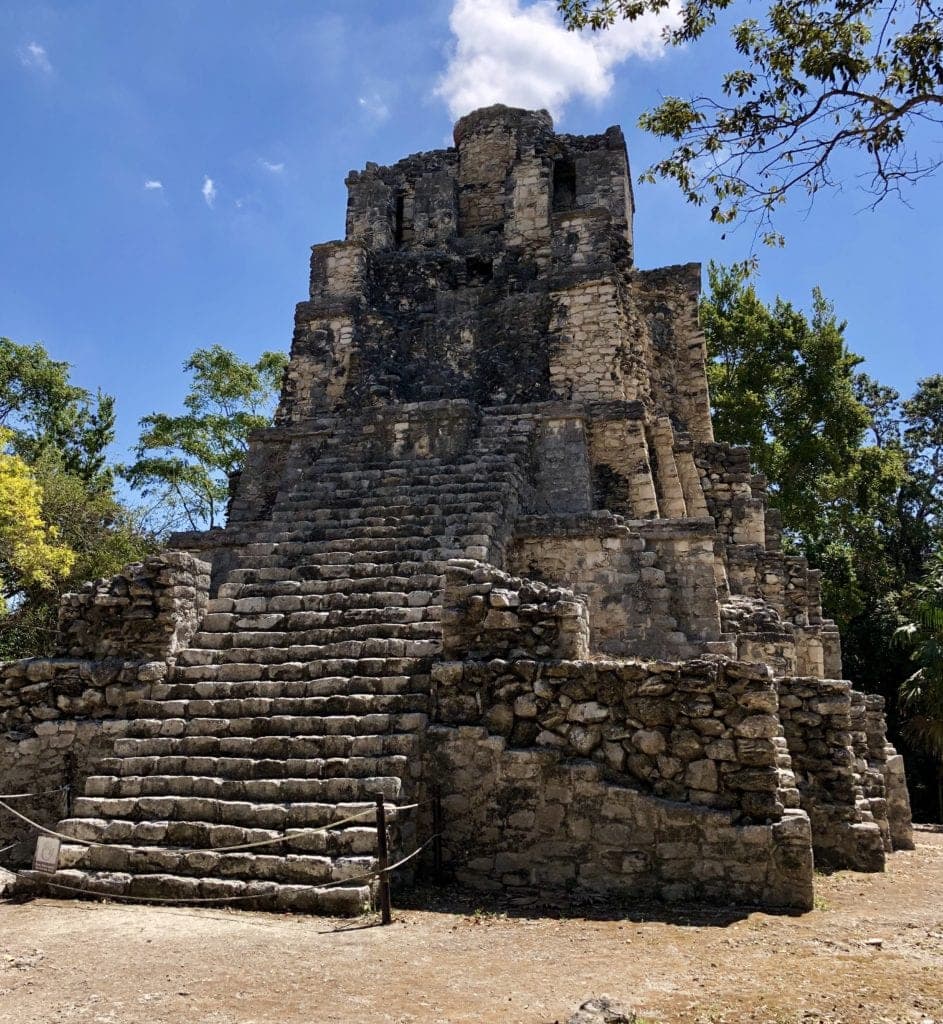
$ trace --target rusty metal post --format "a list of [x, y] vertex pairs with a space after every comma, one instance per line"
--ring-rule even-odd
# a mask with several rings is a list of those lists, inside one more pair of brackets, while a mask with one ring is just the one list
[[384, 797], [381, 795], [376, 797], [376, 817], [379, 879], [379, 891], [381, 911], [381, 921], [383, 925], [391, 924], [391, 911], [390, 882], [388, 870], [389, 860]]
[[442, 832], [442, 818], [441, 795], [438, 785], [433, 787], [432, 796], [433, 832], [433, 873], [434, 883], [438, 886], [443, 884]]

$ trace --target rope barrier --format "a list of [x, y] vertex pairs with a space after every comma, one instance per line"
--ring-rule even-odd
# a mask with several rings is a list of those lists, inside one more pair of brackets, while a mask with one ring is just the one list
[[49, 887], [77, 893], [82, 895], [99, 897], [104, 900], [125, 900], [139, 902], [171, 904], [185, 903], [192, 904], [214, 903], [265, 898], [275, 895], [276, 890], [250, 895], [218, 897], [180, 897], [182, 898], [137, 896], [126, 894], [109, 893], [67, 885], [61, 883], [48, 881], [43, 883]]
[[4, 794], [0, 794], [0, 800], [11, 800], [18, 799], [37, 798], [65, 791], [70, 788], [68, 785], [55, 789], [33, 793]]
[[[190, 904], [205, 904], [267, 898], [277, 894], [277, 888], [263, 893], [215, 897], [154, 897], [125, 894], [109, 893], [49, 881], [42, 883], [47, 886], [88, 896], [95, 896], [107, 900], [125, 900], [139, 902], [173, 904], [183, 903]], [[391, 873], [415, 857], [437, 838], [439, 834], [434, 834], [416, 849], [383, 871], [373, 871], [362, 875], [306, 887], [314, 892], [325, 891]]]
[[[371, 807], [363, 811], [343, 819], [325, 825], [307, 829], [296, 829], [293, 835], [286, 834], [276, 837], [243, 844], [207, 848], [169, 847], [157, 847], [172, 852], [199, 853], [219, 853], [236, 852], [283, 843], [316, 832], [329, 831], [374, 814], [376, 809]], [[36, 829], [70, 844], [76, 844], [88, 847], [109, 847], [115, 844], [104, 843], [82, 839], [58, 832], [42, 825], [9, 806], [0, 799], [0, 807]], [[421, 804], [416, 804], [400, 806], [391, 805], [397, 812], [416, 808]]]
[[[382, 798], [378, 798], [377, 805], [329, 824], [309, 829], [296, 829], [281, 836], [249, 843], [202, 849], [182, 847], [153, 847], [158, 850], [183, 853], [227, 853], [280, 844], [317, 832], [327, 832], [372, 815], [380, 815]], [[251, 894], [214, 897], [154, 897], [102, 892], [51, 881], [42, 883], [52, 888], [107, 900], [117, 900], [169, 904], [208, 904], [261, 899], [276, 895], [277, 889]], [[305, 887], [314, 892], [325, 891], [377, 878], [384, 879], [417, 856], [431, 843], [440, 837], [441, 833], [436, 832], [412, 852], [391, 865], [359, 875]], [[0, 796], [0, 807], [40, 832], [70, 843], [91, 847], [106, 847], [114, 845], [81, 839], [61, 833], [40, 824], [4, 802], [9, 799], [23, 799], [61, 792], [71, 787], [64, 786], [44, 793], [11, 794]], [[426, 801], [404, 805], [389, 805], [397, 813], [413, 810], [423, 805]], [[15, 843], [0, 849], [0, 855], [15, 847]], [[388, 914], [383, 923], [389, 923]]]

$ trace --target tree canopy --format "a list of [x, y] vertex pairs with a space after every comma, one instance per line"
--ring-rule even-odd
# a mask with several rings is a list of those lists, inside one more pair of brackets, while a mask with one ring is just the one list
[[913, 618], [897, 630], [897, 635], [908, 649], [916, 670], [901, 684], [901, 699], [908, 716], [905, 726], [906, 733], [935, 761], [937, 776], [937, 796], [939, 817], [943, 821], [943, 551], [937, 551], [929, 561], [926, 574], [912, 590], [908, 608]]
[[72, 383], [69, 363], [52, 359], [41, 344], [23, 345], [2, 337], [0, 341], [0, 601], [0, 657], [9, 658], [48, 652], [53, 640], [59, 596], [89, 579], [110, 575], [154, 549], [154, 539], [142, 528], [138, 514], [118, 499], [113, 486], [114, 471], [108, 460], [108, 447], [114, 436], [114, 400], [100, 392], [95, 395]]
[[709, 357], [708, 374], [715, 432], [721, 439], [750, 446], [756, 465], [771, 481], [774, 503], [783, 510], [784, 520], [794, 530], [808, 531], [820, 515], [822, 505], [837, 495], [837, 482], [860, 455], [862, 440], [870, 419], [867, 409], [857, 400], [854, 390], [854, 368], [862, 359], [848, 351], [844, 338], [845, 324], [837, 319], [832, 306], [817, 288], [812, 295], [812, 318], [780, 298], [770, 308], [759, 299], [744, 267], [724, 268], [711, 263], [708, 272], [710, 291], [701, 304], [701, 318], [707, 340]]
[[195, 529], [220, 525], [224, 518], [229, 491], [229, 478], [240, 468], [247, 449], [250, 432], [268, 425], [287, 359], [283, 353], [264, 352], [256, 363], [245, 362], [219, 345], [197, 350], [184, 364], [184, 370], [192, 375], [190, 388], [184, 400], [185, 413], [174, 415], [156, 411], [140, 421], [142, 431], [133, 451], [136, 460], [123, 470], [125, 478], [147, 498], [156, 498], [170, 510], [177, 524]]
[[[65, 544], [61, 543], [58, 529], [44, 518], [42, 506], [43, 493], [26, 462], [18, 455], [0, 451], [0, 586], [4, 600], [20, 595], [26, 590], [46, 590], [52, 588], [57, 581], [67, 576], [75, 562], [75, 553]], [[9, 430], [0, 430], [0, 445], [9, 440]]]
[[[687, 97], [669, 96], [639, 119], [641, 127], [673, 144], [672, 153], [646, 170], [642, 180], [674, 180], [691, 203], [709, 206], [711, 219], [721, 224], [755, 218], [769, 243], [782, 243], [782, 236], [773, 229], [773, 212], [795, 192], [811, 197], [825, 188], [840, 186], [846, 172], [842, 159], [851, 154], [863, 169], [861, 184], [875, 202], [936, 171], [941, 161], [935, 137], [921, 128], [943, 123], [943, 18], [935, 0], [772, 0], [766, 10], [738, 21], [726, 17], [733, 0], [682, 0], [679, 19], [668, 23], [664, 38], [670, 46], [686, 46], [727, 23], [734, 50], [729, 71], [702, 93]], [[605, 30], [621, 18], [631, 20], [673, 8], [673, 0], [558, 0], [558, 8], [569, 29]]]
[[7, 338], [0, 338], [0, 425], [8, 430], [4, 443], [33, 464], [46, 452], [56, 452], [66, 470], [89, 482], [108, 483], [106, 448], [114, 439], [115, 410], [113, 398], [100, 392], [94, 395], [71, 382], [69, 363], [51, 359], [43, 346], [19, 344]]
[[771, 503], [782, 511], [786, 545], [823, 571], [823, 607], [841, 628], [845, 674], [865, 690], [885, 695], [893, 735], [905, 744], [913, 796], [923, 814], [937, 804], [935, 750], [929, 740], [933, 729], [939, 730], [935, 689], [928, 689], [929, 672], [914, 677], [910, 648], [900, 640], [907, 625], [917, 662], [924, 666], [938, 641], [925, 614], [934, 584], [918, 582], [939, 562], [943, 532], [943, 374], [922, 379], [908, 400], [860, 371], [861, 360], [844, 340], [847, 328], [819, 290], [813, 292], [810, 315], [779, 298], [769, 305], [761, 301], [745, 269], [712, 266], [701, 312], [710, 358], [708, 369], [715, 433], [724, 441], [750, 445], [755, 468], [768, 476]]

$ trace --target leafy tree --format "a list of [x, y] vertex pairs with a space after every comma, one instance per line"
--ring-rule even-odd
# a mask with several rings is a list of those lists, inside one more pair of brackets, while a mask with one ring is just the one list
[[42, 504], [44, 517], [55, 525], [59, 535], [75, 554], [75, 562], [60, 591], [71, 589], [85, 581], [112, 575], [129, 563], [140, 560], [158, 548], [157, 538], [143, 525], [143, 512], [121, 502], [111, 490], [88, 487], [81, 477], [67, 471], [62, 461], [48, 454], [35, 468], [34, 472], [43, 494]]
[[814, 296], [812, 319], [780, 300], [768, 307], [758, 299], [743, 268], [710, 267], [710, 290], [701, 309], [711, 360], [709, 371], [715, 428], [720, 439], [752, 446], [756, 466], [769, 476], [771, 502], [782, 511], [787, 544], [823, 571], [823, 606], [842, 630], [845, 673], [864, 689], [886, 696], [890, 731], [906, 752], [913, 797], [920, 813], [931, 814], [929, 790], [936, 771], [909, 725], [918, 707], [900, 686], [913, 672], [907, 649], [894, 639], [901, 627], [914, 619], [911, 594], [943, 538], [943, 374], [919, 380], [913, 397], [902, 402], [898, 393], [855, 369], [861, 361], [844, 344], [845, 327], [820, 295]]
[[913, 590], [909, 608], [914, 618], [898, 629], [897, 634], [909, 648], [911, 660], [919, 666], [900, 686], [901, 703], [909, 715], [904, 727], [905, 733], [935, 762], [937, 796], [939, 817], [943, 822], [943, 551], [939, 551], [930, 559], [925, 577]]
[[[640, 118], [640, 126], [675, 145], [671, 154], [644, 172], [643, 179], [662, 178], [675, 181], [692, 204], [710, 204], [710, 219], [723, 224], [742, 218], [757, 218], [766, 230], [765, 241], [780, 244], [783, 237], [770, 229], [772, 213], [796, 190], [811, 197], [824, 188], [840, 187], [843, 176], [835, 167], [847, 153], [865, 160], [867, 188], [875, 202], [934, 172], [941, 162], [932, 136], [914, 129], [943, 122], [943, 22], [935, 0], [772, 0], [762, 15], [737, 21], [730, 29], [735, 64], [707, 94], [689, 98], [670, 96]], [[558, 7], [569, 29], [606, 29], [617, 21], [667, 11], [673, 0], [558, 0]], [[665, 42], [676, 47], [691, 44], [715, 29], [732, 4], [730, 0], [682, 0], [679, 21], [665, 30]]]
[[107, 486], [110, 480], [106, 465], [106, 449], [114, 438], [115, 415], [113, 398], [100, 392], [94, 397], [86, 390], [71, 383], [68, 363], [51, 359], [42, 344], [24, 345], [0, 337], [0, 426], [8, 428], [7, 445], [32, 465], [47, 451], [57, 452], [66, 470], [97, 486]]
[[[744, 267], [722, 268], [711, 262], [708, 272], [710, 293], [702, 300], [701, 313], [710, 359], [708, 371], [715, 431], [723, 440], [750, 446], [757, 467], [769, 477], [772, 503], [781, 509], [786, 528], [801, 534], [814, 532], [825, 504], [840, 501], [862, 485], [876, 487], [893, 466], [861, 448], [869, 418], [868, 411], [854, 393], [854, 367], [862, 360], [848, 350], [844, 339], [845, 323], [837, 321], [833, 308], [817, 288], [813, 293], [811, 318], [779, 297], [771, 308], [759, 299]], [[861, 469], [850, 479], [849, 467]]]
[[[31, 590], [48, 591], [55, 587], [56, 581], [68, 575], [75, 562], [75, 554], [60, 538], [59, 531], [44, 519], [42, 505], [42, 490], [25, 461], [20, 456], [0, 452], [0, 585], [5, 601]], [[8, 439], [9, 431], [1, 431], [0, 444]]]
[[225, 515], [230, 476], [240, 468], [246, 452], [250, 432], [268, 425], [287, 358], [281, 353], [265, 351], [256, 363], [248, 363], [217, 344], [210, 348], [197, 350], [183, 366], [193, 377], [181, 414], [152, 413], [141, 420], [142, 433], [134, 448], [135, 462], [123, 470], [127, 480], [147, 498], [156, 497], [175, 511], [179, 523], [192, 529], [219, 526]]
[[142, 527], [138, 516], [116, 499], [106, 450], [114, 435], [114, 401], [100, 392], [95, 396], [71, 382], [69, 364], [51, 359], [42, 345], [22, 345], [0, 338], [0, 459], [5, 468], [0, 474], [0, 518], [5, 525], [6, 541], [0, 541], [0, 578], [3, 601], [0, 610], [0, 657], [7, 659], [50, 652], [54, 635], [59, 597], [89, 579], [107, 576], [152, 550], [155, 542]]
[[80, 477], [65, 470], [63, 462], [52, 453], [46, 453], [31, 472], [40, 495], [42, 518], [70, 554], [71, 564], [67, 571], [48, 581], [37, 582], [20, 577], [11, 588], [12, 598], [0, 620], [0, 660], [51, 653], [55, 635], [59, 600], [63, 594], [76, 589], [88, 580], [112, 576], [128, 564], [142, 559], [159, 547], [157, 540], [143, 525], [141, 514], [119, 502], [109, 487], [91, 486]]

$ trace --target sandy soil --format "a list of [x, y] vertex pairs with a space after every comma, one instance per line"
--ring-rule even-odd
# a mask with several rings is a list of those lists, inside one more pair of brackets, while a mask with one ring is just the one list
[[651, 1021], [726, 1024], [746, 1022], [864, 1024], [883, 1022], [943, 1022], [943, 833], [920, 832], [916, 852], [894, 854], [886, 875], [839, 874], [817, 878], [817, 910], [796, 918], [755, 913], [672, 913], [662, 908], [587, 907], [570, 918], [532, 907], [510, 908], [432, 890], [399, 894], [398, 903], [426, 909], [396, 909], [392, 927], [378, 928], [373, 920], [345, 921], [222, 910], [50, 901], [0, 905], [0, 1023], [75, 1022], [79, 1024], [381, 1024], [560, 1022], [591, 994], [608, 993]]

